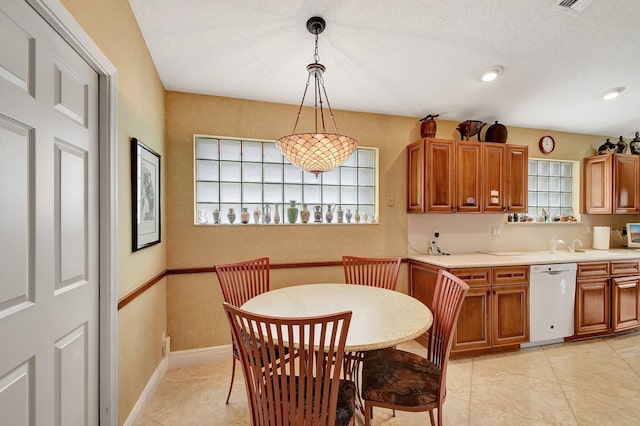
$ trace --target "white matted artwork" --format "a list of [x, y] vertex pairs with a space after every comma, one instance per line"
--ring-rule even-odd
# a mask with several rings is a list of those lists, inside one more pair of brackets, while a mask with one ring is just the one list
[[136, 251], [161, 242], [161, 231], [160, 190], [161, 174], [160, 155], [135, 138], [131, 138], [131, 168], [132, 190], [132, 251]]

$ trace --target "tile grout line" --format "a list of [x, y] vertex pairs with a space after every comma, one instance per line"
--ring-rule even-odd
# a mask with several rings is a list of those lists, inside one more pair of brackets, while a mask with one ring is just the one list
[[[554, 375], [556, 382], [559, 386], [567, 404], [570, 410], [577, 425], [581, 425], [578, 420], [573, 406], [569, 400], [564, 388], [559, 378], [556, 373], [556, 370], [552, 364], [547, 354], [547, 350], [542, 346], [542, 351], [549, 366]], [[567, 343], [562, 343], [565, 344]]]

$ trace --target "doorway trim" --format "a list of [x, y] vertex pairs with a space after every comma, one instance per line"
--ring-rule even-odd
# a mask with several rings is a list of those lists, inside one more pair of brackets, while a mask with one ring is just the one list
[[99, 312], [99, 422], [101, 426], [116, 426], [118, 417], [118, 339], [117, 316], [118, 290], [118, 260], [117, 147], [117, 102], [118, 96], [117, 69], [103, 53], [59, 0], [25, 0], [99, 75], [99, 201], [100, 205], [99, 214]]

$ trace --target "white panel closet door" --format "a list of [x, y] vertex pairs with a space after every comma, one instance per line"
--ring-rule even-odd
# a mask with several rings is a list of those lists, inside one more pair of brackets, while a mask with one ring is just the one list
[[0, 354], [0, 423], [10, 425], [97, 425], [99, 420], [98, 345], [99, 340], [98, 201], [98, 75], [24, 0], [0, 3]]

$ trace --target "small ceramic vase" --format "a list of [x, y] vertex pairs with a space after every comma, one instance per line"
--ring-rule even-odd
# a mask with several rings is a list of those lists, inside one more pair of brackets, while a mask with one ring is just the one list
[[255, 224], [259, 224], [260, 223], [259, 221], [261, 213], [258, 207], [257, 206], [253, 213], [254, 221]]
[[249, 222], [250, 215], [248, 211], [248, 208], [242, 208], [241, 215], [241, 223], [244, 224], [248, 224]]
[[276, 203], [274, 209], [274, 214], [273, 216], [274, 224], [278, 224], [280, 223], [279, 204], [280, 203]]
[[360, 221], [361, 217], [358, 209], [357, 208], [355, 213], [354, 220], [357, 225]]
[[200, 224], [207, 224], [208, 222], [208, 220], [206, 216], [206, 210], [199, 210], [198, 213], [197, 223]]
[[314, 223], [322, 223], [322, 207], [320, 206], [314, 206]]
[[640, 141], [639, 132], [635, 132], [635, 137], [634, 139], [630, 141], [629, 145], [631, 154], [639, 155], [640, 153]]
[[362, 215], [363, 223], [368, 223], [369, 218], [369, 214], [367, 213], [365, 213]]
[[296, 222], [297, 221], [298, 213], [298, 208], [296, 208], [296, 201], [294, 200], [290, 200], [290, 204], [288, 209], [287, 210], [287, 218], [289, 223], [292, 224]]
[[624, 140], [622, 136], [619, 136], [619, 140], [616, 145], [617, 150], [615, 151], [620, 154], [625, 154], [627, 149], [627, 144]]
[[220, 213], [218, 209], [215, 209], [213, 212], [214, 225], [215, 224], [219, 224], [220, 222]]
[[348, 224], [351, 223], [352, 214], [350, 209], [347, 209], [347, 212], [345, 213], [345, 217]]
[[337, 223], [343, 223], [344, 212], [341, 207], [342, 206], [338, 206], [338, 208], [336, 212], [337, 214]]
[[308, 209], [307, 204], [303, 204], [303, 208], [301, 212], [300, 213], [302, 223], [304, 224], [308, 223], [308, 222], [310, 218], [310, 213], [311, 213]]
[[271, 222], [271, 209], [269, 204], [266, 204], [263, 209], [263, 223], [268, 224], [272, 223]]
[[325, 217], [327, 223], [331, 223], [333, 218], [333, 215], [332, 204], [327, 204], [327, 211]]
[[233, 208], [229, 208], [227, 216], [228, 220], [230, 224], [233, 224], [236, 218], [236, 214]]

